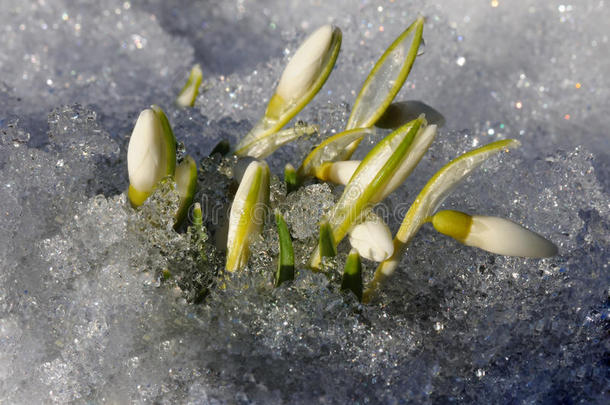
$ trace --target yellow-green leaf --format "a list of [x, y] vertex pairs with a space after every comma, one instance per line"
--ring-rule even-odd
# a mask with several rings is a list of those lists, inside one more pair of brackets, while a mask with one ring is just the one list
[[394, 41], [377, 62], [364, 83], [356, 100], [347, 124], [346, 129], [370, 127], [381, 117], [403, 85], [409, 73], [417, 55], [422, 38], [424, 21], [423, 17], [419, 17]]

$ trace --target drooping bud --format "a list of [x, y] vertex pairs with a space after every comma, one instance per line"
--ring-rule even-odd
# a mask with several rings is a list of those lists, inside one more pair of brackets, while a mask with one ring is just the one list
[[477, 247], [484, 250], [501, 255], [536, 258], [550, 257], [557, 254], [557, 246], [538, 234], [527, 229], [516, 223], [506, 219], [497, 217], [475, 215], [471, 216], [461, 212], [450, 210], [444, 210], [435, 214], [432, 218], [432, 224], [437, 231], [451, 237], [468, 246]]

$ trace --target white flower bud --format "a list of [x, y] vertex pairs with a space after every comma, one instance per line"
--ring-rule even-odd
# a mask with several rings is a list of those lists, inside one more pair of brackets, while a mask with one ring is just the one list
[[305, 126], [306, 131], [301, 131], [299, 127], [294, 130], [280, 131], [317, 93], [323, 85], [331, 72], [339, 52], [342, 35], [340, 30], [336, 27], [329, 25], [320, 28], [310, 35], [298, 49], [285, 69], [277, 87], [267, 106], [264, 116], [236, 146], [234, 153], [238, 156], [250, 156], [263, 159], [284, 144], [308, 132], [316, 131], [313, 126]]
[[359, 254], [363, 257], [373, 261], [380, 262], [391, 256], [394, 250], [392, 235], [387, 225], [380, 218], [373, 218], [365, 221], [353, 227], [349, 233], [349, 239], [352, 247], [357, 250]]
[[474, 215], [470, 216], [456, 211], [447, 210], [436, 213], [432, 219], [433, 225], [437, 231], [452, 237], [466, 245], [480, 248], [487, 251], [501, 255], [537, 258], [550, 257], [557, 254], [557, 247], [551, 242], [539, 235], [507, 219], [496, 217]]
[[165, 129], [161, 110], [156, 107], [158, 111], [147, 109], [141, 112], [134, 127], [129, 143], [127, 157], [130, 186], [129, 194], [131, 202], [136, 206], [142, 204], [160, 180], [167, 175], [173, 175], [175, 168], [175, 139], [170, 129]]
[[326, 25], [321, 27], [311, 34], [298, 49], [286, 67], [281, 77], [280, 81], [276, 90], [276, 94], [286, 101], [298, 99], [306, 93], [317, 78], [324, 66], [323, 64], [326, 55], [331, 48], [333, 29], [332, 25]]

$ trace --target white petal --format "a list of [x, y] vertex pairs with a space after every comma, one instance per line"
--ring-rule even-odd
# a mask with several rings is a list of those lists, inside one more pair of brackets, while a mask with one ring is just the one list
[[285, 100], [292, 100], [297, 99], [304, 94], [315, 80], [320, 72], [325, 55], [330, 48], [333, 30], [332, 25], [326, 25], [321, 27], [309, 36], [305, 41], [298, 49], [288, 64], [283, 73], [277, 88], [276, 93]]
[[150, 109], [146, 109], [140, 113], [134, 128], [129, 142], [127, 159], [130, 184], [136, 189], [141, 192], [150, 192], [158, 182], [165, 175], [167, 162], [166, 157], [165, 145], [162, 126], [154, 111]]
[[360, 165], [361, 161], [353, 160], [349, 160], [347, 161], [341, 161], [330, 164], [327, 174], [327, 180], [332, 182], [338, 184], [346, 185], [349, 181], [359, 165]]
[[551, 242], [539, 235], [509, 220], [503, 218], [474, 215], [472, 218], [472, 223], [470, 232], [463, 242], [467, 245], [477, 247], [497, 254], [511, 256], [530, 257], [537, 258], [553, 256], [557, 254], [557, 247]]
[[392, 235], [387, 225], [380, 220], [375, 219], [363, 222], [353, 227], [349, 234], [349, 239], [352, 247], [356, 249], [361, 256], [373, 261], [380, 262], [391, 256], [394, 250]]

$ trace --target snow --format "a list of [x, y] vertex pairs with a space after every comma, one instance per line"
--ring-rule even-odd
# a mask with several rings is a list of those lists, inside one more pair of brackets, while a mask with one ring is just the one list
[[[0, 403], [448, 403], [605, 403], [609, 388], [607, 331], [610, 313], [609, 233], [609, 117], [605, 110], [610, 100], [609, 8], [605, 2], [520, 1], [391, 1], [243, 0], [199, 2], [137, 1], [0, 0], [0, 202]], [[399, 33], [420, 14], [426, 16], [424, 49], [396, 101], [422, 101], [442, 114], [445, 122], [432, 146], [411, 177], [376, 210], [394, 232], [411, 202], [433, 172], [460, 153], [499, 139], [518, 138], [523, 148], [489, 161], [454, 192], [442, 207], [483, 215], [503, 216], [524, 225], [558, 244], [559, 256], [541, 260], [497, 256], [461, 245], [426, 226], [416, 235], [391, 283], [371, 306], [357, 303], [354, 296], [340, 292], [337, 279], [350, 246], [341, 243], [338, 257], [326, 263], [331, 278], [304, 268], [317, 232], [316, 221], [337, 201], [342, 188], [311, 183], [289, 196], [277, 178], [272, 179], [271, 202], [282, 211], [292, 232], [298, 261], [296, 281], [273, 288], [277, 240], [272, 219], [268, 220], [248, 270], [210, 286], [224, 262], [222, 253], [190, 232], [175, 233], [170, 220], [178, 199], [171, 183], [164, 184], [138, 213], [128, 206], [124, 194], [128, 184], [126, 143], [139, 112], [154, 103], [163, 107], [183, 148], [198, 161], [201, 204], [210, 239], [219, 233], [229, 208], [234, 158], [206, 157], [221, 138], [236, 143], [261, 116], [286, 63], [301, 41], [322, 24], [335, 24], [343, 30], [343, 42], [337, 65], [319, 95], [295, 119], [319, 125], [321, 133], [281, 148], [268, 159], [272, 173], [281, 178], [286, 162], [297, 166], [314, 143], [343, 129], [358, 90], [375, 61]], [[194, 62], [202, 65], [205, 81], [193, 109], [179, 109], [173, 103]], [[365, 280], [371, 277], [375, 264], [365, 261]], [[365, 151], [388, 130], [363, 143]]]

